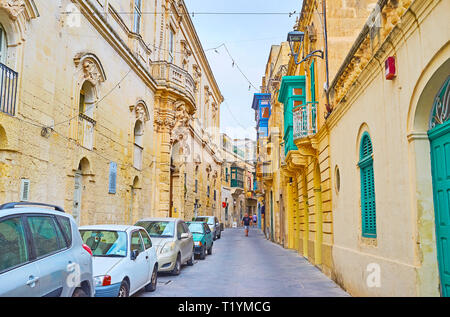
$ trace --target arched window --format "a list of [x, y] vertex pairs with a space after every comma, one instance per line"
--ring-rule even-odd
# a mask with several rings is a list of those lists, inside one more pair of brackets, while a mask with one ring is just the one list
[[96, 123], [94, 119], [95, 97], [95, 90], [93, 86], [90, 82], [86, 81], [82, 86], [80, 91], [79, 102], [79, 109], [78, 132], [78, 142], [84, 147], [90, 150], [94, 149], [93, 148], [93, 141], [94, 127]]
[[2, 25], [0, 23], [0, 63], [6, 65], [7, 53], [7, 42], [6, 33]]
[[138, 120], [135, 124], [134, 131], [134, 167], [139, 170], [142, 168], [143, 145], [143, 125], [142, 121]]
[[362, 137], [360, 148], [360, 160], [358, 164], [360, 168], [361, 180], [361, 201], [362, 223], [362, 236], [369, 238], [376, 238], [377, 234], [376, 227], [376, 211], [375, 192], [374, 181], [373, 154], [373, 149], [371, 139], [368, 133], [366, 131]]

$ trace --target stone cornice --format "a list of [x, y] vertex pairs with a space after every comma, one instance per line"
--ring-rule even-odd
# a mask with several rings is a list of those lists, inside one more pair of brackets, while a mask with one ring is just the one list
[[183, 12], [182, 13], [185, 18], [183, 18], [181, 23], [187, 26], [186, 32], [188, 32], [190, 36], [187, 38], [192, 38], [194, 43], [193, 44], [193, 50], [197, 51], [197, 55], [200, 59], [203, 64], [206, 71], [206, 75], [213, 87], [214, 92], [217, 99], [216, 101], [219, 105], [225, 100], [221, 93], [218, 85], [211, 68], [195, 28], [190, 16], [187, 8], [183, 0], [178, 2]]
[[[346, 74], [348, 77], [345, 91], [334, 97], [335, 101], [335, 109], [327, 121], [331, 129], [335, 125], [351, 105], [353, 100], [357, 98], [379, 73], [384, 71], [384, 66], [383, 62], [387, 56], [395, 55], [398, 47], [401, 42], [406, 40], [418, 27], [419, 23], [418, 19], [422, 17], [427, 9], [431, 10], [440, 1], [434, 2], [429, 2], [425, 0], [415, 0], [403, 13], [400, 19], [389, 31], [382, 42], [378, 46], [376, 50], [372, 53], [365, 54], [365, 61], [364, 65], [359, 64], [352, 61], [356, 55], [363, 42], [368, 40], [368, 34], [365, 34], [365, 40], [359, 41], [360, 46], [356, 47], [357, 41], [354, 46], [354, 48], [347, 57], [346, 61], [341, 68], [354, 68], [357, 64], [357, 68], [352, 75], [349, 75], [350, 70], [339, 75], [339, 71], [330, 89], [334, 90], [340, 78], [338, 77]], [[364, 34], [364, 31], [359, 35]]]
[[147, 85], [151, 89], [155, 91], [157, 86], [148, 69], [136, 58], [131, 50], [115, 31], [105, 18], [102, 13], [98, 11], [92, 1], [93, 0], [71, 0], [74, 2], [78, 3], [82, 14], [96, 29], [101, 35], [118, 53], [129, 65], [135, 72]]

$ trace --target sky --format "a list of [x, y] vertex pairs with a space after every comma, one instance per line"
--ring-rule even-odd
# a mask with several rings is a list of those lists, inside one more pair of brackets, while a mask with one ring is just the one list
[[[225, 101], [221, 106], [221, 131], [226, 133], [233, 138], [245, 138], [256, 139], [255, 120], [255, 112], [251, 107], [254, 93], [258, 93], [261, 85], [272, 44], [277, 45], [286, 40], [288, 32], [292, 31], [296, 18], [301, 10], [302, 0], [184, 0], [189, 11], [195, 15], [191, 17], [215, 77]], [[267, 13], [286, 13], [284, 14], [266, 14], [262, 15], [250, 14], [204, 14], [208, 13], [250, 13], [248, 12]], [[250, 83], [240, 72], [238, 66], [258, 92], [253, 87], [249, 90]], [[214, 48], [219, 46], [225, 42], [226, 47], [221, 47], [215, 52]], [[227, 52], [226, 48], [235, 62], [235, 67]], [[288, 12], [297, 12], [289, 18]]]

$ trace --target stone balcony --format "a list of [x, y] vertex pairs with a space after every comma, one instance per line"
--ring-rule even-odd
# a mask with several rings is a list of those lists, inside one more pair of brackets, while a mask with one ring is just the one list
[[156, 61], [151, 63], [151, 73], [158, 85], [181, 95], [188, 99], [195, 106], [195, 83], [193, 77], [185, 70], [171, 63], [164, 61]]

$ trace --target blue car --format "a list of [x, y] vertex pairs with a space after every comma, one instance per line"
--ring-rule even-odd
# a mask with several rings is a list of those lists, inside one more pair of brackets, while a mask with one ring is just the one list
[[206, 254], [211, 255], [212, 253], [213, 242], [213, 238], [212, 233], [207, 223], [203, 222], [187, 222], [189, 229], [193, 236], [194, 242], [194, 254], [204, 261]]

